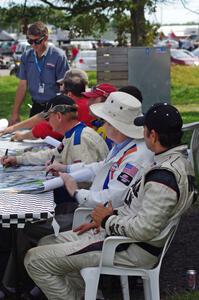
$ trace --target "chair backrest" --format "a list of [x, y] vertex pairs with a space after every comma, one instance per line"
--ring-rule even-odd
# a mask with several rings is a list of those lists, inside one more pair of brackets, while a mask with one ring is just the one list
[[156, 265], [155, 264], [155, 268], [160, 268], [162, 263], [162, 261], [172, 241], [174, 237], [180, 221], [180, 218], [175, 218], [177, 219], [171, 220], [173, 221], [169, 224], [168, 229], [167, 228], [164, 230], [166, 234], [166, 231], [168, 230], [167, 238], [163, 248], [163, 250]]
[[191, 157], [191, 159], [195, 173], [196, 176], [199, 176], [199, 127], [196, 127], [193, 131], [193, 132], [190, 145]]

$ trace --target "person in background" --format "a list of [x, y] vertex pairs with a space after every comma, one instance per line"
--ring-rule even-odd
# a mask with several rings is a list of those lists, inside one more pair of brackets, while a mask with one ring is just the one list
[[74, 230], [60, 233], [58, 237], [52, 235], [45, 237], [39, 242], [39, 246], [31, 249], [27, 252], [24, 262], [27, 272], [44, 293], [48, 299], [66, 300], [80, 299], [85, 286], [83, 279], [80, 274], [80, 269], [88, 267], [95, 267], [99, 265], [104, 239], [108, 236], [124, 236], [132, 238], [135, 243], [123, 244], [117, 248], [114, 258], [114, 265], [119, 265], [136, 267], [153, 268], [157, 263], [165, 243], [162, 233], [169, 226], [187, 210], [196, 198], [197, 193], [194, 183], [194, 172], [187, 157], [187, 146], [180, 146], [182, 122], [179, 112], [172, 106], [165, 104], [160, 104], [149, 109], [146, 115], [133, 119], [136, 126], [144, 125], [144, 135], [147, 147], [155, 153], [155, 161], [154, 165], [144, 170], [141, 180], [134, 182], [126, 196], [124, 205], [114, 210], [111, 201], [105, 208], [101, 203], [92, 211], [92, 221], [88, 224], [83, 224]]
[[27, 32], [27, 40], [32, 47], [32, 48], [27, 50], [21, 57], [20, 69], [18, 75], [20, 81], [16, 92], [16, 96], [11, 118], [10, 120], [10, 124], [14, 124], [20, 120], [19, 115], [21, 106], [24, 100], [27, 89], [28, 89], [32, 98], [32, 107], [30, 113], [30, 117], [44, 110], [49, 100], [56, 96], [59, 91], [59, 87], [57, 81], [61, 79], [69, 68], [68, 62], [64, 53], [61, 49], [48, 45], [48, 29], [46, 25], [40, 21], [39, 21], [29, 25]]
[[128, 86], [124, 86], [118, 89], [118, 91], [124, 92], [133, 96], [137, 98], [140, 102], [141, 104], [143, 101], [143, 97], [141, 91], [136, 87], [132, 85], [126, 85]]
[[71, 61], [72, 63], [75, 59], [79, 51], [80, 45], [76, 46], [74, 45], [71, 50]]
[[[85, 91], [86, 87], [88, 84], [88, 76], [83, 70], [77, 69], [71, 69], [66, 72], [65, 76], [59, 81], [59, 85], [61, 85], [62, 93], [68, 96], [73, 99], [76, 103], [78, 108], [78, 120], [85, 123], [86, 125], [90, 126], [93, 118], [89, 113], [88, 103], [87, 99], [82, 97], [81, 93]], [[17, 130], [25, 128], [31, 128], [33, 129], [25, 133], [18, 131], [10, 138], [14, 141], [21, 141], [24, 139], [31, 139], [40, 138], [44, 139], [47, 136], [51, 136], [59, 140], [63, 138], [63, 136], [56, 132], [52, 130], [51, 125], [45, 119], [44, 121], [45, 112], [42, 112], [26, 120], [8, 127], [0, 133], [3, 134], [10, 133]], [[46, 109], [47, 111], [51, 104], [51, 100], [50, 100], [47, 105]]]
[[[117, 88], [114, 86], [110, 84], [106, 83], [103, 83], [92, 87], [90, 91], [84, 92], [82, 93], [84, 97], [86, 97], [88, 100], [88, 105], [91, 106], [92, 104], [101, 103], [105, 102], [105, 101], [110, 94], [111, 93], [117, 91]], [[103, 125], [104, 121], [99, 118], [94, 117], [92, 121], [92, 126], [103, 138], [107, 144], [109, 151], [112, 147], [113, 143], [106, 135], [106, 131]]]

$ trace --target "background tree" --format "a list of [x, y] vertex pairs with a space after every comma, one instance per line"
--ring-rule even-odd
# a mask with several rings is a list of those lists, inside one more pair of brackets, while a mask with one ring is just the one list
[[[132, 45], [137, 46], [149, 45], [153, 40], [157, 30], [157, 26], [150, 24], [145, 18], [145, 12], [146, 8], [149, 12], [154, 12], [156, 8], [157, 0], [116, 0], [118, 1], [110, 0], [96, 0], [98, 1], [90, 0], [82, 0], [72, 1], [64, 0], [60, 1], [46, 0], [40, 0], [44, 3], [50, 6], [50, 7], [62, 10], [66, 10], [71, 16], [74, 22], [73, 16], [81, 15], [83, 19], [87, 17], [89, 22], [89, 15], [93, 17], [99, 25], [98, 26], [100, 30], [106, 27], [111, 19], [115, 31], [117, 36], [117, 40], [120, 45], [126, 45], [127, 41], [127, 35], [130, 34], [130, 40]], [[76, 23], [76, 29], [80, 26]], [[96, 23], [93, 29], [94, 32], [95, 30]]]
[[[131, 45], [137, 46], [150, 45], [152, 42], [156, 33], [157, 26], [150, 24], [145, 18], [145, 13], [146, 9], [151, 12], [154, 12], [156, 8], [156, 3], [158, 0], [101, 0], [78, 0], [74, 1], [70, 0], [39, 0], [45, 6], [41, 6], [26, 7], [26, 11], [23, 17], [30, 23], [39, 19], [63, 29], [69, 29], [70, 27], [71, 37], [82, 37], [92, 35], [98, 38], [110, 25], [112, 25], [117, 37], [118, 44], [122, 46], [127, 44], [128, 36], [130, 36]], [[1, 22], [3, 24], [11, 24], [16, 23], [20, 15], [20, 6], [14, 5], [14, 6], [6, 11], [6, 13]]]

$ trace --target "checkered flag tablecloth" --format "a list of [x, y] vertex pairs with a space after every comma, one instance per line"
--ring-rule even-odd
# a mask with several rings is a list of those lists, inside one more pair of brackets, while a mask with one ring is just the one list
[[0, 226], [6, 228], [10, 228], [13, 224], [18, 228], [24, 228], [26, 221], [33, 221], [45, 219], [51, 217], [54, 212], [54, 202], [53, 191], [48, 192], [37, 194], [26, 194], [4, 193], [0, 193]]

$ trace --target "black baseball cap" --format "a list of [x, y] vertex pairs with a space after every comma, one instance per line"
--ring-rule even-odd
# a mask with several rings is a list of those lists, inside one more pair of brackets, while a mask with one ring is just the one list
[[150, 109], [142, 116], [135, 118], [134, 123], [137, 126], [144, 126], [144, 125], [150, 130], [154, 129], [157, 133], [161, 134], [165, 134], [181, 132], [182, 127], [183, 123], [181, 116], [178, 110], [173, 106], [167, 103], [157, 103], [153, 105], [152, 105]]
[[53, 98], [49, 101], [45, 111], [44, 112], [44, 118], [46, 118], [50, 115], [48, 114], [55, 112], [59, 112], [63, 113], [68, 112], [77, 111], [77, 107], [74, 100], [63, 94], [60, 94]]

